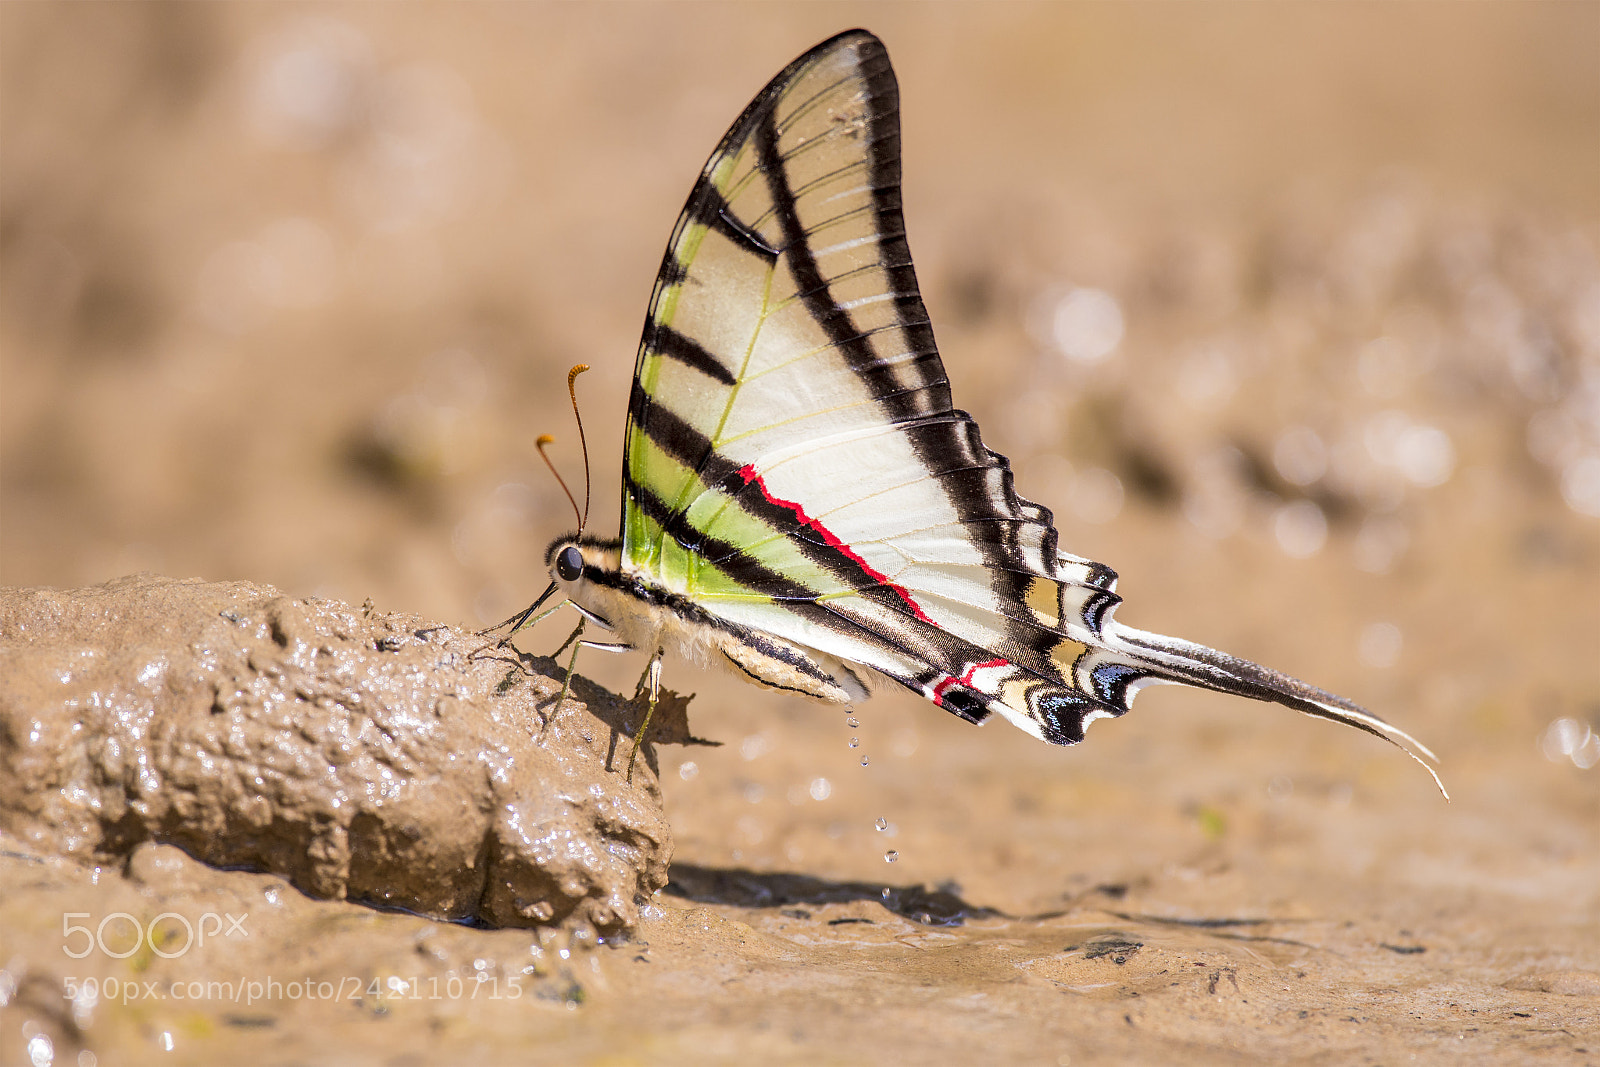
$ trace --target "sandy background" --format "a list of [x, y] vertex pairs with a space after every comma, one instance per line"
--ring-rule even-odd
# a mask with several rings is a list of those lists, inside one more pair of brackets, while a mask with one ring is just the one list
[[[1434, 746], [1455, 801], [1446, 806], [1419, 769], [1375, 740], [1244, 701], [1161, 689], [1075, 750], [1049, 749], [999, 724], [979, 732], [899, 692], [845, 715], [668, 664], [668, 685], [699, 691], [690, 722], [724, 747], [663, 752], [663, 787], [675, 838], [674, 883], [631, 945], [582, 955], [572, 997], [512, 1002], [397, 997], [382, 1010], [284, 999], [243, 1013], [211, 1004], [105, 1003], [66, 1015], [27, 977], [73, 975], [59, 945], [61, 900], [95, 914], [154, 907], [157, 879], [48, 866], [11, 849], [0, 941], [0, 1062], [27, 1062], [53, 1034], [48, 1062], [207, 1062], [249, 1046], [288, 1062], [502, 1061], [1097, 1062], [1600, 1060], [1600, 77], [1600, 6], [726, 6], [0, 5], [0, 583], [74, 587], [137, 571], [239, 580], [472, 626], [500, 620], [543, 588], [538, 558], [571, 516], [532, 448], [543, 431], [576, 471], [563, 371], [581, 359], [600, 531], [614, 524], [623, 405], [645, 302], [668, 230], [705, 155], [750, 96], [794, 54], [857, 23], [883, 36], [901, 78], [909, 235], [956, 397], [1015, 466], [1021, 491], [1055, 509], [1064, 546], [1119, 570], [1125, 620], [1258, 659], [1361, 701]], [[439, 975], [527, 950], [494, 933], [300, 900], [302, 926], [263, 924], [248, 956], [193, 965], [195, 975], [392, 974], [436, 935]], [[279, 893], [267, 877], [197, 870], [168, 898]], [[611, 688], [630, 687], [640, 665], [593, 656], [579, 667]], [[554, 627], [521, 640], [539, 653], [561, 640]]]

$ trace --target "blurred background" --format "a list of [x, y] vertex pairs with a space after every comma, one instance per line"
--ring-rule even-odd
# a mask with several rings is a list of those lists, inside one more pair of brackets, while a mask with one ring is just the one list
[[[702, 161], [746, 101], [790, 58], [839, 29], [862, 23], [885, 39], [901, 79], [909, 236], [956, 397], [1015, 466], [1019, 490], [1056, 511], [1064, 546], [1121, 571], [1125, 621], [1246, 654], [1363, 701], [1440, 747], [1460, 775], [1585, 775], [1600, 757], [1600, 5], [366, 5], [0, 4], [0, 583], [75, 587], [136, 571], [254, 581], [477, 628], [524, 606], [544, 585], [542, 549], [573, 520], [532, 446], [547, 431], [570, 480], [582, 482], [563, 373], [581, 360], [599, 534], [614, 529], [625, 396], [648, 295], [667, 235]], [[1366, 767], [1420, 804], [1427, 779], [1378, 745], [1213, 697], [1163, 691], [1078, 753], [1050, 751], [997, 725], [982, 736], [903, 695], [883, 699], [874, 753], [905, 767], [905, 803], [949, 804], [916, 783], [954, 766], [1158, 769], [1198, 793], [1238, 775], [1223, 753], [1270, 750], [1238, 788], [1263, 802], [1294, 788], [1289, 766], [1326, 765], [1315, 795], [1345, 799]], [[784, 829], [848, 771], [843, 726], [826, 734], [828, 767], [803, 741], [815, 707], [668, 665], [668, 684], [703, 691], [697, 730], [734, 743], [667, 764], [675, 788], [717, 790], [728, 806], [675, 820], [688, 853], [747, 863], [801, 864], [848, 836], [824, 819]], [[630, 687], [640, 664], [593, 657], [581, 669]], [[881, 873], [869, 812], [849, 817]], [[552, 629], [521, 640], [544, 652], [561, 637]]]

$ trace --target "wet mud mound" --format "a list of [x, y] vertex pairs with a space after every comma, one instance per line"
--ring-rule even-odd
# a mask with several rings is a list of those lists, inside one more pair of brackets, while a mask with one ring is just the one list
[[585, 925], [605, 934], [634, 924], [640, 904], [666, 883], [671, 838], [650, 758], [641, 760], [630, 785], [625, 776], [629, 706], [587, 682], [557, 711], [558, 680], [535, 673], [491, 639], [419, 618], [282, 595], [270, 587], [138, 575], [79, 591], [11, 590], [0, 593], [0, 827], [36, 850], [96, 863], [119, 862], [145, 841], [170, 844], [213, 866], [280, 874], [310, 897], [353, 901], [490, 926]]

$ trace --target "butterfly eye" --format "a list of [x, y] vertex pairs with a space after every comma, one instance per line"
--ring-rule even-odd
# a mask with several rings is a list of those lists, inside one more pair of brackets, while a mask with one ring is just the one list
[[569, 582], [577, 580], [581, 575], [583, 568], [583, 558], [579, 550], [574, 546], [568, 546], [558, 554], [556, 562], [556, 570], [559, 578]]

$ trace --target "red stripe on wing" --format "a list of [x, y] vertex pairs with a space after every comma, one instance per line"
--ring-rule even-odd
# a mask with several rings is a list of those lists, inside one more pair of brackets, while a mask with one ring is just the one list
[[946, 675], [932, 687], [932, 702], [937, 706], [942, 706], [945, 692], [953, 685], [958, 683], [968, 687], [972, 687], [975, 674], [978, 670], [995, 667], [1010, 666], [1009, 661], [1001, 658], [981, 663], [968, 665], [962, 676], [958, 679], [950, 675]]
[[925, 613], [906, 589], [890, 581], [888, 577], [871, 566], [845, 542], [839, 538], [818, 521], [810, 517], [799, 503], [776, 497], [770, 492], [759, 472], [751, 465], [746, 465], [738, 472], [747, 485], [754, 484], [769, 503], [787, 510], [794, 514], [801, 526], [811, 529], [821, 536], [825, 544], [846, 556], [874, 581], [894, 591], [906, 604], [918, 619], [931, 625], [937, 625]]

